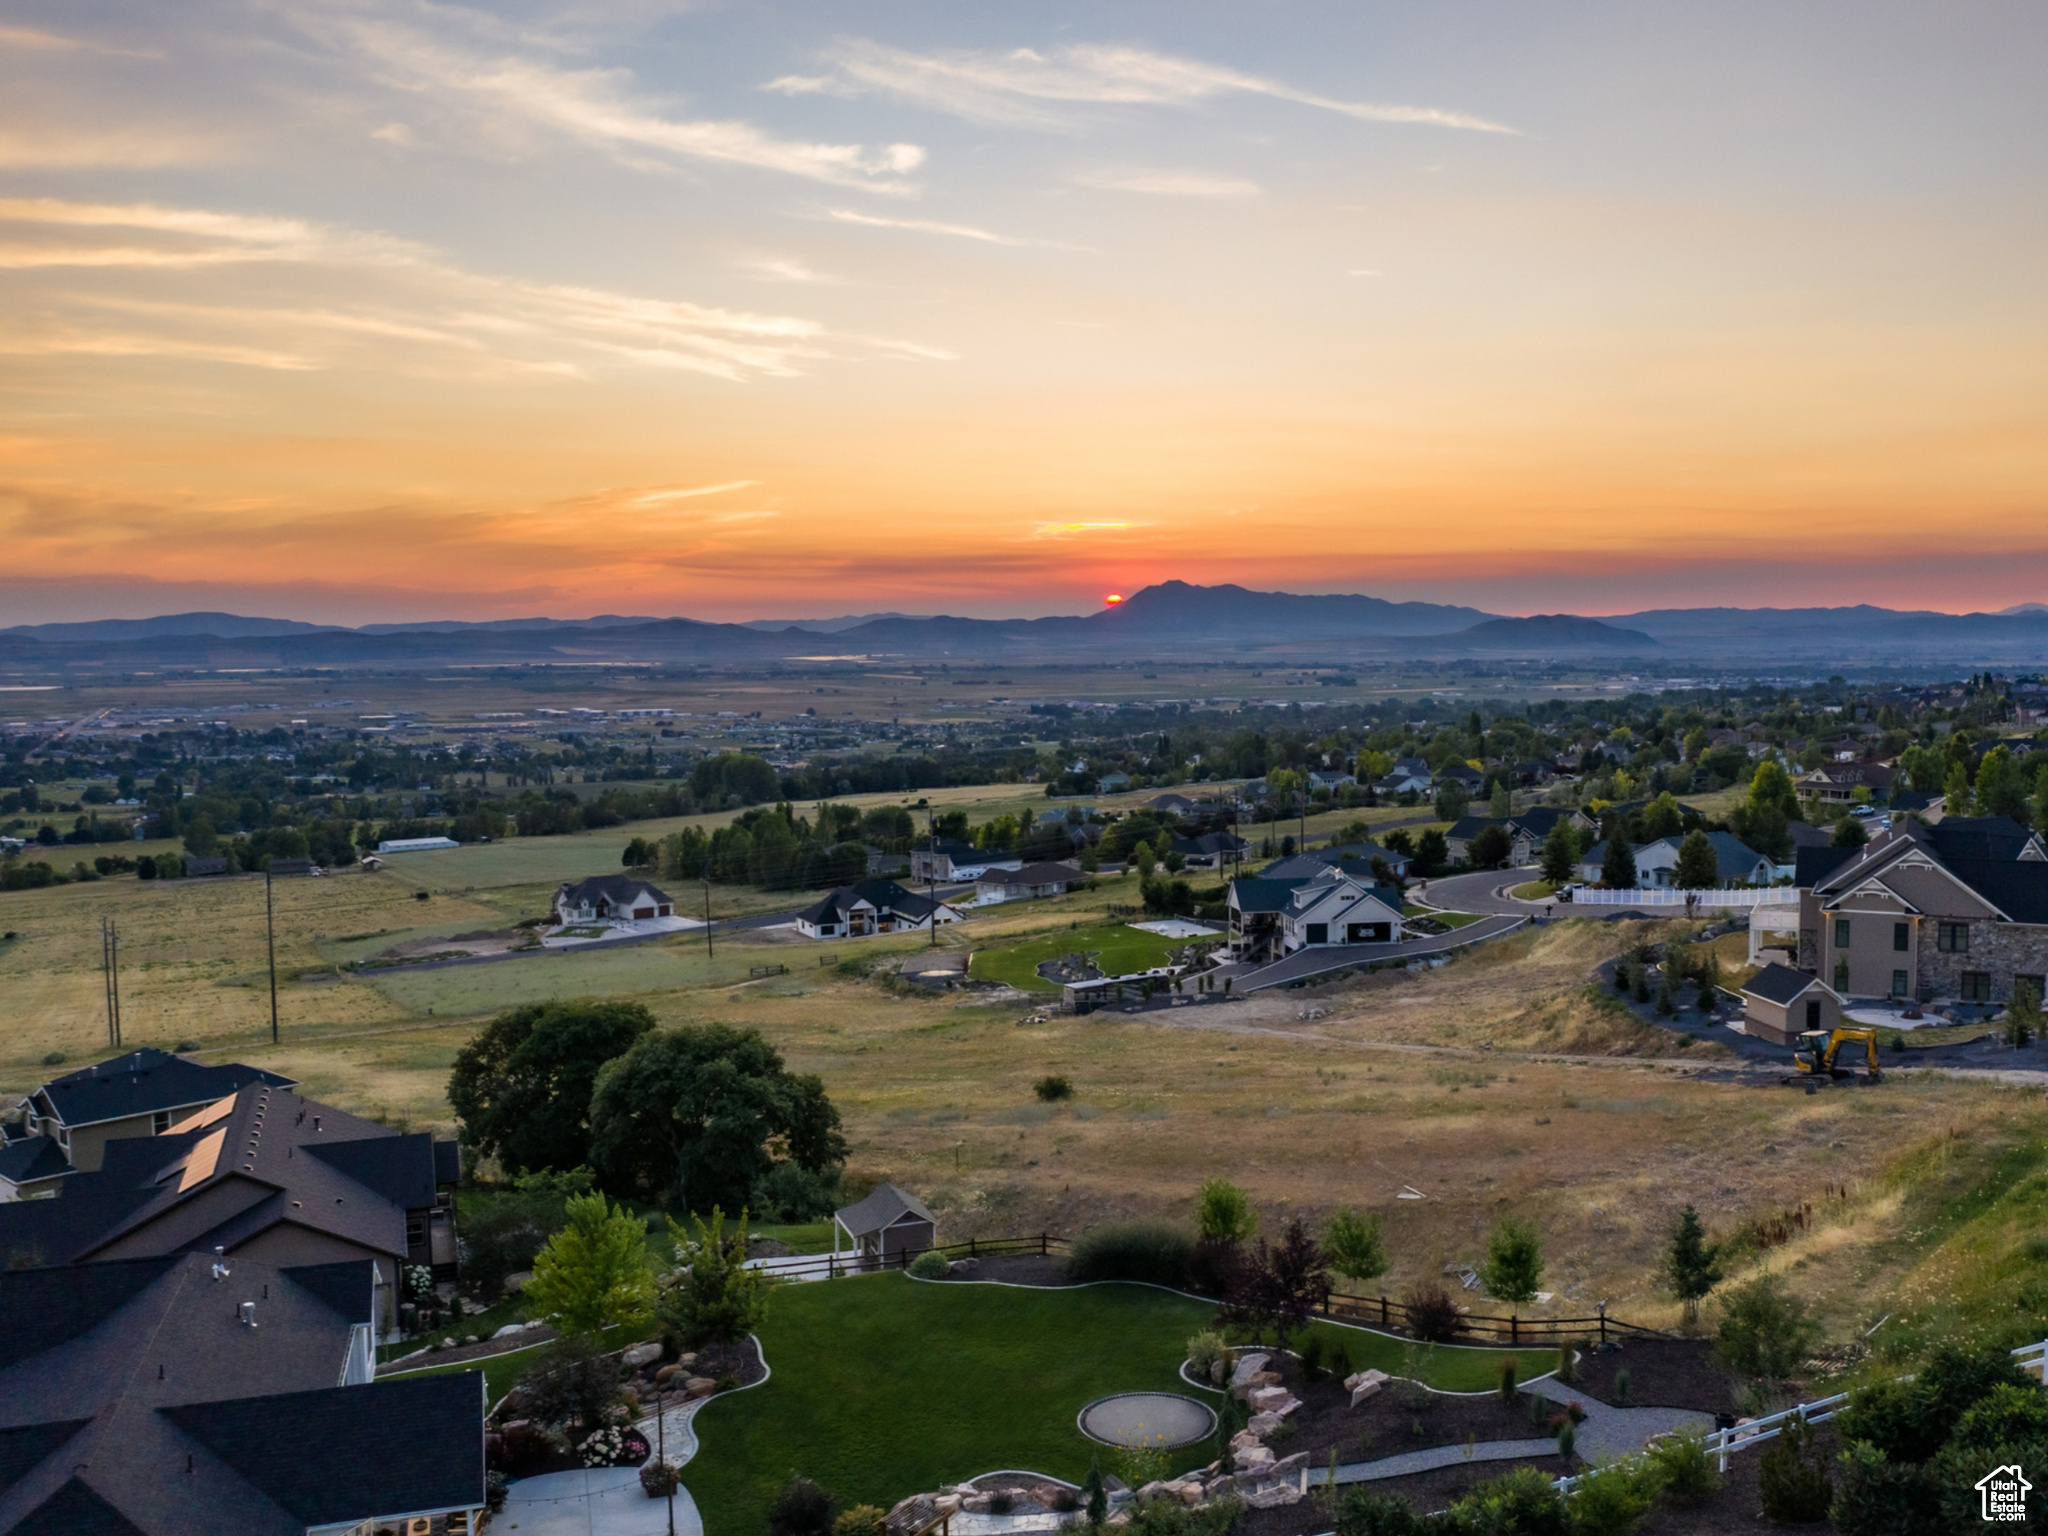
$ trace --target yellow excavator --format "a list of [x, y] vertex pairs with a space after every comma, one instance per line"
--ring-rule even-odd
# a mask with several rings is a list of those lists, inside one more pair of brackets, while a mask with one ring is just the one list
[[1880, 1082], [1883, 1076], [1879, 1061], [1876, 1029], [1865, 1027], [1836, 1027], [1832, 1031], [1812, 1030], [1802, 1032], [1794, 1049], [1795, 1072], [1783, 1080], [1790, 1085], [1817, 1086], [1837, 1078], [1848, 1078], [1856, 1075], [1848, 1066], [1836, 1064], [1843, 1046], [1862, 1045], [1865, 1058], [1863, 1076], [1867, 1082]]

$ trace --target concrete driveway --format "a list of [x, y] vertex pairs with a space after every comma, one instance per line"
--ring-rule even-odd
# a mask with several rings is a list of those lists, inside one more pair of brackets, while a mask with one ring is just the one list
[[[648, 1498], [641, 1488], [637, 1468], [603, 1468], [564, 1472], [523, 1479], [511, 1485], [503, 1511], [491, 1522], [493, 1531], [518, 1530], [522, 1536], [668, 1536], [668, 1502]], [[689, 1492], [679, 1488], [674, 1498], [674, 1530], [677, 1536], [703, 1536], [703, 1525]]]

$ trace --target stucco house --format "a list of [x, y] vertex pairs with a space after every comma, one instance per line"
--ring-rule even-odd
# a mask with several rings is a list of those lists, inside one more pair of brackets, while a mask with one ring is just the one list
[[641, 920], [674, 916], [673, 898], [650, 883], [625, 874], [609, 874], [562, 885], [555, 894], [554, 909], [557, 923], [564, 926], [581, 923]]
[[960, 921], [962, 913], [952, 905], [908, 889], [891, 880], [869, 880], [836, 889], [796, 916], [795, 923], [800, 933], [812, 939], [850, 938], [892, 932], [922, 931]]

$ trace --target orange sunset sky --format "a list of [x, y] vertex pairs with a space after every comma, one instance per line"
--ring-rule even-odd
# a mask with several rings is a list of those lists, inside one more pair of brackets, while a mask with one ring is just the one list
[[2048, 598], [2048, 12], [2033, 4], [498, 5], [353, 0], [21, 3], [0, 16], [0, 624], [215, 608], [333, 621], [621, 612], [741, 619], [870, 612], [1078, 612], [1164, 577], [1467, 602], [1499, 612], [1861, 603], [1968, 611]]

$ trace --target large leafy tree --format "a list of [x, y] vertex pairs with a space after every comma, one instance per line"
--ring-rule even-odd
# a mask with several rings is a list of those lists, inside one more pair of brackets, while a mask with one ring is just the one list
[[1561, 887], [1573, 881], [1579, 852], [1578, 840], [1569, 821], [1561, 818], [1553, 826], [1545, 841], [1542, 852], [1542, 872], [1544, 880], [1556, 887]]
[[551, 1238], [535, 1258], [533, 1276], [521, 1295], [529, 1311], [554, 1323], [566, 1335], [592, 1337], [611, 1325], [638, 1326], [651, 1315], [656, 1298], [644, 1243], [646, 1226], [623, 1206], [613, 1207], [602, 1194], [593, 1193], [566, 1201], [568, 1224]]
[[639, 1004], [591, 1001], [529, 1005], [508, 1011], [491, 1022], [459, 1052], [449, 1082], [448, 1097], [462, 1123], [463, 1141], [516, 1173], [550, 1169], [565, 1171], [590, 1162], [590, 1103], [599, 1069], [653, 1029], [652, 1016]]
[[660, 1196], [682, 1210], [743, 1207], [760, 1184], [789, 1167], [820, 1181], [834, 1179], [847, 1154], [838, 1114], [817, 1077], [788, 1073], [779, 1055], [758, 1032], [710, 1024], [648, 1034], [600, 1072], [591, 1101], [592, 1163], [605, 1185], [616, 1193]]
[[1355, 1284], [1382, 1276], [1389, 1266], [1383, 1235], [1381, 1216], [1376, 1212], [1362, 1213], [1346, 1207], [1336, 1212], [1326, 1227], [1322, 1243], [1331, 1270]]

